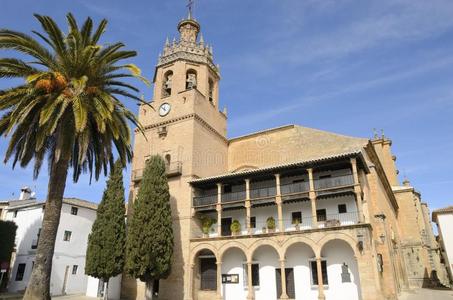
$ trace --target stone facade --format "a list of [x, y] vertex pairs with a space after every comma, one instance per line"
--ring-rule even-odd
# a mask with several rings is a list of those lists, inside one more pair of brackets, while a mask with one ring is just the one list
[[[172, 272], [168, 279], [160, 281], [159, 299], [175, 300], [180, 299], [275, 299], [272, 295], [263, 295], [270, 277], [262, 278], [265, 283], [257, 290], [252, 274], [253, 265], [262, 260], [257, 274], [270, 274], [263, 262], [274, 253], [273, 260], [269, 265], [281, 279], [269, 282], [276, 287], [272, 292], [280, 299], [288, 299], [294, 292], [286, 276], [307, 276], [309, 293], [316, 299], [332, 298], [337, 292], [350, 291], [351, 299], [396, 299], [400, 291], [425, 279], [425, 269], [429, 276], [436, 267], [433, 258], [436, 254], [434, 243], [427, 243], [424, 234], [433, 238], [430, 223], [426, 221], [427, 207], [423, 208], [418, 194], [411, 187], [399, 185], [394, 156], [391, 152], [391, 141], [383, 136], [372, 139], [357, 138], [294, 125], [285, 126], [230, 139], [226, 135], [227, 114], [219, 111], [218, 86], [220, 71], [213, 61], [212, 49], [199, 37], [200, 25], [191, 17], [179, 23], [180, 40], [171, 42], [167, 41], [155, 71], [153, 101], [139, 108], [139, 119], [145, 129], [144, 135], [136, 131], [129, 202], [132, 203], [140, 183], [141, 173], [148, 156], [159, 153], [167, 162], [175, 236], [175, 252]], [[144, 299], [144, 283], [123, 277], [123, 297], [129, 299]], [[203, 288], [201, 260], [205, 258], [216, 260], [216, 276], [210, 289]], [[297, 263], [287, 250], [297, 244], [307, 250], [310, 255]], [[232, 272], [243, 280], [240, 290], [221, 282]], [[332, 250], [333, 240], [345, 247], [344, 256], [336, 257]], [[204, 217], [215, 219], [218, 223], [206, 231], [201, 221]], [[233, 234], [229, 223], [234, 217], [243, 226]], [[419, 251], [414, 261], [407, 262], [408, 249]], [[268, 222], [270, 215], [275, 221], [275, 227], [271, 228]], [[224, 257], [230, 251], [236, 251], [238, 255]], [[301, 291], [295, 291], [295, 299], [301, 298]], [[417, 226], [409, 225], [408, 220], [415, 220]], [[322, 284], [330, 276], [330, 286]], [[411, 205], [419, 203], [415, 211]], [[323, 260], [328, 270], [323, 270]]]

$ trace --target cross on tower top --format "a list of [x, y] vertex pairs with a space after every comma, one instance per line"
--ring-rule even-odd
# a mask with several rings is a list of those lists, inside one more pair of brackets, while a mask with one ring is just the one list
[[187, 6], [189, 11], [189, 15], [188, 19], [192, 19], [193, 8], [194, 6], [194, 0], [188, 0], [188, 2]]

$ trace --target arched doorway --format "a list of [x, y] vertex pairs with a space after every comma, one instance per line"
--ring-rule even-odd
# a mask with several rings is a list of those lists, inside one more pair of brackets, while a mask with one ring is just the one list
[[233, 247], [226, 250], [223, 254], [221, 259], [222, 263], [222, 276], [225, 277], [222, 281], [222, 296], [224, 300], [245, 300], [247, 296], [247, 264], [246, 266], [247, 260], [245, 253], [240, 249], [236, 247]]
[[216, 295], [217, 289], [217, 260], [215, 255], [210, 249], [204, 249], [199, 251], [195, 256], [194, 261], [193, 291], [193, 299], [214, 299]]
[[354, 252], [349, 243], [339, 239], [329, 240], [322, 248], [321, 253], [322, 260], [326, 267], [328, 283], [324, 282], [324, 285], [329, 287], [324, 289], [326, 298], [327, 300], [332, 299], [338, 299], [338, 295], [343, 295], [344, 299], [353, 300], [361, 300], [361, 295], [360, 280], [358, 271], [358, 267]]
[[314, 252], [310, 246], [300, 241], [289, 246], [285, 253], [286, 263], [286, 276], [287, 294], [290, 299], [297, 299], [318, 300], [318, 288], [312, 283], [312, 275], [310, 266], [310, 262], [315, 260], [316, 257]]
[[279, 255], [276, 249], [269, 245], [261, 245], [254, 251], [252, 256], [252, 260], [254, 267], [257, 271], [258, 278], [254, 278], [254, 286], [255, 300], [273, 300], [277, 299], [277, 285], [279, 285], [277, 278], [277, 270], [280, 266], [279, 259]]

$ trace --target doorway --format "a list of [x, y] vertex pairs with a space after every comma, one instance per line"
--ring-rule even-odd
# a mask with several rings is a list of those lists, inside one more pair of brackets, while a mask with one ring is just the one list
[[221, 235], [224, 236], [230, 236], [231, 234], [231, 230], [232, 218], [222, 218], [221, 221]]

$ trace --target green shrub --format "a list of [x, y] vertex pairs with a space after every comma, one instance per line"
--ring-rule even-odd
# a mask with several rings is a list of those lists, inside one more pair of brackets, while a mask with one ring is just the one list
[[270, 229], [275, 229], [275, 219], [272, 217], [268, 217], [270, 218], [267, 218], [266, 222], [267, 224], [267, 228]]
[[205, 234], [209, 234], [209, 232], [212, 226], [213, 225], [217, 223], [217, 220], [212, 218], [208, 216], [202, 216], [201, 218], [202, 228], [202, 232]]
[[232, 224], [230, 226], [231, 231], [234, 233], [240, 233], [241, 229], [241, 225], [239, 221], [237, 220], [233, 220]]

